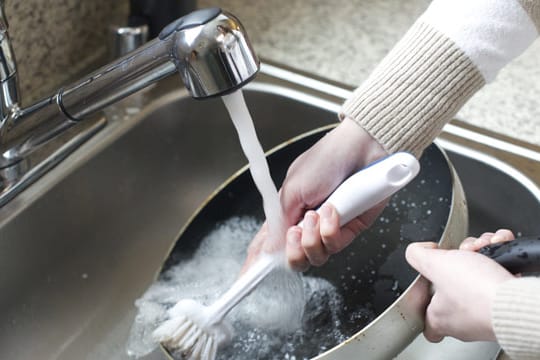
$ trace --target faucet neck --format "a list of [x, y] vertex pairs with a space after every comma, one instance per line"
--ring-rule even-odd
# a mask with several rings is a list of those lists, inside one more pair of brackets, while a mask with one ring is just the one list
[[61, 108], [70, 119], [76, 121], [81, 120], [106, 106], [159, 80], [174, 73], [178, 72], [182, 78], [183, 82], [193, 97], [201, 99], [227, 94], [244, 85], [254, 77], [259, 69], [259, 61], [254, 52], [244, 30], [239, 21], [230, 14], [223, 11], [219, 8], [209, 8], [195, 11], [167, 25], [156, 38], [125, 56], [114, 61], [81, 79], [77, 82], [60, 90], [57, 97]]
[[[88, 126], [84, 125], [101, 109], [178, 71], [186, 87], [194, 98], [205, 98], [222, 95], [234, 91], [252, 79], [259, 70], [259, 61], [254, 52], [242, 26], [236, 18], [218, 8], [202, 9], [191, 13], [175, 21], [164, 28], [157, 38], [116, 60], [67, 87], [61, 89], [51, 96], [24, 109], [18, 107], [18, 91], [15, 62], [7, 30], [7, 26], [0, 0], [0, 197], [0, 206], [35, 179], [53, 166], [71, 151], [104, 126], [104, 121], [98, 120]], [[69, 140], [53, 141], [65, 136]]]

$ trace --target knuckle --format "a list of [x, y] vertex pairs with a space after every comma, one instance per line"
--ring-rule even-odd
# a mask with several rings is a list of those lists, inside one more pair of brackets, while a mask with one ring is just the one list
[[327, 262], [328, 258], [328, 256], [317, 256], [313, 258], [310, 258], [310, 261], [311, 265], [318, 267], [323, 265]]
[[426, 321], [428, 333], [430, 337], [428, 340], [432, 341], [436, 340], [440, 341], [444, 332], [445, 324], [446, 323], [441, 313], [435, 307], [430, 305], [427, 309], [426, 314]]
[[289, 266], [293, 269], [297, 271], [303, 271], [307, 270], [308, 267], [309, 269], [309, 264], [307, 260], [304, 256], [300, 256], [296, 255], [298, 256], [289, 256], [288, 260]]
[[342, 249], [342, 247], [338, 245], [338, 242], [333, 240], [334, 239], [327, 239], [323, 238], [323, 244], [325, 249], [328, 254], [335, 254], [341, 251]]
[[437, 343], [443, 340], [444, 337], [441, 335], [435, 332], [429, 330], [425, 330], [424, 333], [425, 338], [430, 342], [435, 343]]
[[307, 253], [315, 253], [320, 251], [321, 245], [320, 241], [317, 241], [313, 239], [302, 239], [302, 246], [306, 252]]

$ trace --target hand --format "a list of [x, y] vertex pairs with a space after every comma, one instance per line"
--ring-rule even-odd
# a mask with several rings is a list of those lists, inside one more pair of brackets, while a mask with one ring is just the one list
[[466, 250], [477, 251], [481, 248], [488, 245], [492, 244], [505, 242], [510, 241], [515, 239], [514, 235], [510, 230], [504, 229], [498, 229], [495, 233], [489, 232], [484, 232], [481, 236], [477, 238], [473, 237], [468, 237], [461, 243], [459, 248], [462, 250]]
[[[472, 251], [462, 250], [447, 250], [437, 249], [436, 243], [413, 243], [408, 246], [406, 253], [406, 258], [409, 263], [433, 284], [434, 293], [426, 310], [424, 335], [429, 341], [439, 342], [446, 336], [451, 336], [464, 341], [496, 341], [491, 321], [491, 307], [498, 284], [513, 278], [512, 274], [494, 261], [485, 256]], [[471, 250], [477, 250], [476, 245], [489, 240], [498, 233], [502, 238], [496, 240], [507, 241], [509, 235], [506, 230], [495, 233], [487, 233], [478, 238], [466, 238], [462, 246]]]
[[[317, 142], [314, 146], [298, 157], [290, 166], [280, 192], [280, 197], [287, 224], [291, 227], [287, 232], [286, 252], [289, 264], [293, 269], [301, 271], [306, 269], [311, 265], [319, 266], [326, 262], [329, 256], [341, 250], [349, 244], [359, 232], [370, 226], [384, 208], [382, 204], [353, 220], [340, 229], [338, 215], [333, 206], [324, 206], [320, 209], [321, 215], [312, 210], [321, 204], [341, 183], [345, 178], [374, 161], [387, 155], [386, 151], [362, 128], [347, 117], [343, 122]], [[265, 227], [264, 226], [249, 247], [247, 264], [265, 247]], [[295, 225], [304, 217], [303, 229]]]

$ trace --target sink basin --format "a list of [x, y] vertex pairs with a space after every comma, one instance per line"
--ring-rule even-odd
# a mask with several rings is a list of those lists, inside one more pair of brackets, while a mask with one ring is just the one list
[[[175, 76], [107, 111], [110, 121], [105, 129], [83, 145], [58, 166], [0, 210], [0, 302], [2, 311], [0, 329], [0, 359], [126, 359], [125, 345], [135, 312], [134, 303], [154, 279], [179, 231], [202, 202], [223, 182], [246, 163], [231, 122], [220, 99], [198, 101], [191, 99]], [[524, 235], [540, 233], [540, 193], [532, 165], [536, 161], [515, 153], [509, 154], [446, 132], [439, 141], [441, 146], [446, 149], [460, 176], [469, 201], [471, 234], [507, 226]], [[260, 75], [244, 91], [263, 147], [267, 150], [301, 133], [338, 121], [335, 114], [348, 89], [265, 64]], [[160, 359], [164, 356], [155, 351], [147, 359]]]

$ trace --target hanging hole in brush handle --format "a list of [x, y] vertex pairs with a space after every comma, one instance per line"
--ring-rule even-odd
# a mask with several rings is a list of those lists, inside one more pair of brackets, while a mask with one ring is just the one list
[[527, 273], [535, 273], [540, 272], [540, 236], [534, 237], [523, 237], [511, 241], [489, 245], [481, 248], [478, 252], [492, 259], [504, 267], [510, 272], [514, 274]]
[[375, 162], [353, 175], [343, 182], [324, 203], [330, 203], [335, 207], [340, 217], [340, 226], [342, 226], [351, 220], [367, 211], [391, 196], [410, 182], [420, 172], [420, 164], [412, 154], [404, 152], [398, 152]]

